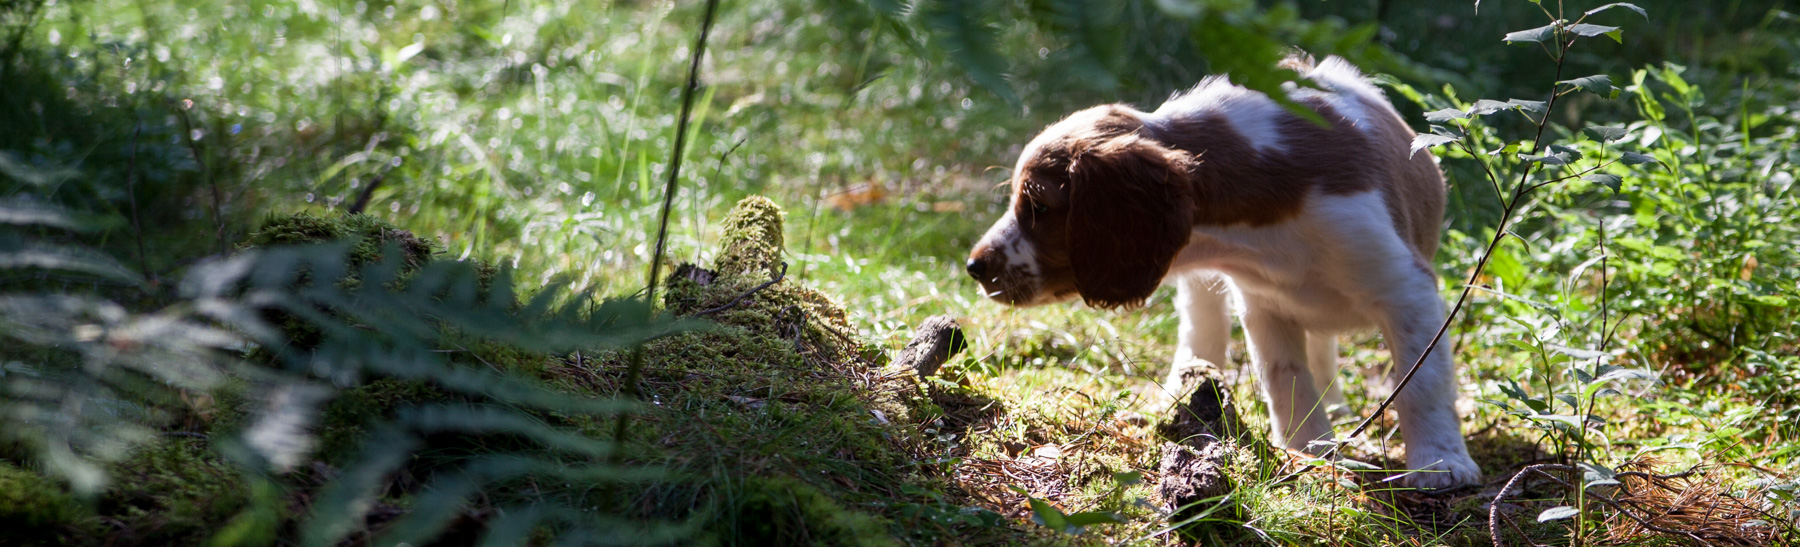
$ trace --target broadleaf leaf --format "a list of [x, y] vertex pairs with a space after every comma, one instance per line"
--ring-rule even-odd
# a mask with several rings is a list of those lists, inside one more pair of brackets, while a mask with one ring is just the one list
[[1584, 37], [1591, 37], [1609, 33], [1619, 30], [1618, 27], [1605, 26], [1582, 23], [1568, 26], [1568, 31]]
[[1619, 2], [1604, 5], [1586, 11], [1583, 15], [1592, 15], [1617, 7], [1625, 8], [1636, 12], [1649, 21], [1647, 11], [1640, 7], [1630, 3]]
[[1462, 111], [1452, 108], [1446, 108], [1424, 113], [1426, 120], [1432, 123], [1443, 123], [1457, 119], [1465, 119], [1469, 116]]
[[1610, 142], [1622, 139], [1626, 136], [1628, 132], [1626, 128], [1615, 126], [1593, 126], [1586, 128], [1588, 132], [1603, 142]]
[[1607, 187], [1616, 193], [1620, 191], [1622, 186], [1622, 177], [1616, 175], [1600, 173], [1587, 175], [1582, 177], [1583, 180], [1603, 185]]
[[1431, 147], [1456, 142], [1458, 139], [1451, 137], [1429, 133], [1417, 135], [1414, 139], [1408, 156], [1416, 155], [1418, 151]]
[[1485, 115], [1512, 108], [1512, 105], [1504, 102], [1487, 99], [1480, 99], [1470, 109], [1470, 114], [1476, 116]]
[[1505, 35], [1503, 41], [1510, 43], [1540, 42], [1546, 42], [1552, 40], [1555, 36], [1557, 24], [1553, 23], [1542, 27], [1512, 32]]
[[1547, 509], [1539, 514], [1537, 518], [1537, 522], [1546, 522], [1566, 519], [1578, 515], [1580, 510], [1570, 506], [1558, 506]]
[[1599, 74], [1568, 80], [1559, 81], [1558, 84], [1566, 84], [1580, 90], [1592, 93], [1611, 99], [1616, 98], [1619, 94], [1619, 89], [1613, 86], [1609, 76], [1604, 74]]
[[1518, 99], [1511, 99], [1506, 102], [1523, 110], [1533, 113], [1543, 113], [1547, 108], [1545, 101], [1538, 101]]

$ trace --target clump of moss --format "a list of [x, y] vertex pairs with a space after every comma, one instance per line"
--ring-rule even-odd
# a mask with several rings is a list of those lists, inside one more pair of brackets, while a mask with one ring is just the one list
[[[779, 206], [767, 198], [752, 195], [736, 204], [723, 221], [719, 255], [714, 259], [714, 275], [683, 274], [684, 269], [671, 276], [663, 303], [678, 316], [713, 310], [713, 319], [767, 336], [791, 341], [797, 354], [816, 357], [817, 363], [855, 360], [876, 353], [858, 337], [842, 306], [823, 293], [789, 280], [756, 289], [782, 271], [784, 249], [783, 213]], [[747, 298], [736, 300], [753, 291]]]
[[391, 417], [397, 409], [410, 404], [446, 399], [448, 394], [426, 381], [380, 378], [357, 386], [339, 390], [323, 408], [318, 427], [318, 456], [330, 464], [341, 464], [356, 455], [359, 443], [368, 433], [371, 426]]
[[412, 271], [430, 261], [435, 251], [431, 243], [378, 217], [361, 214], [327, 218], [304, 212], [291, 215], [272, 217], [250, 235], [240, 247], [244, 248], [307, 244], [350, 239], [355, 240], [350, 251], [350, 263], [358, 266], [381, 260], [385, 248], [391, 245], [397, 248], [404, 262], [403, 270]]
[[746, 480], [725, 534], [738, 543], [746, 545], [806, 545], [853, 546], [900, 545], [890, 535], [889, 524], [883, 519], [846, 508], [813, 486], [796, 479], [785, 477], [759, 477]]
[[147, 545], [200, 545], [244, 506], [246, 500], [243, 482], [238, 472], [206, 447], [206, 442], [199, 439], [177, 439], [145, 446], [116, 466], [112, 473], [114, 481], [101, 500], [100, 513], [123, 526], [110, 539], [111, 543]]
[[[662, 304], [677, 316], [701, 315], [715, 323], [712, 329], [662, 338], [644, 344], [643, 394], [655, 409], [634, 419], [629, 452], [705, 476], [725, 511], [713, 525], [731, 542], [746, 544], [888, 544], [896, 537], [918, 534], [918, 514], [895, 508], [939, 503], [927, 493], [943, 487], [919, 464], [932, 456], [913, 416], [928, 402], [910, 379], [887, 373], [872, 356], [880, 352], [857, 334], [841, 304], [789, 276], [776, 281], [784, 256], [781, 209], [766, 198], [752, 197], [739, 202], [722, 223], [723, 236], [710, 270], [685, 265], [670, 275]], [[621, 350], [598, 356], [598, 370], [623, 370], [631, 353]], [[680, 518], [680, 505], [658, 497], [658, 504], [670, 509], [641, 513], [647, 518]], [[594, 435], [606, 427], [586, 429]]]
[[[402, 280], [414, 273], [431, 259], [435, 251], [429, 242], [380, 218], [361, 214], [336, 217], [324, 217], [305, 212], [290, 215], [269, 217], [238, 246], [242, 250], [269, 247], [314, 244], [348, 240], [350, 245], [342, 275], [339, 279], [323, 280], [347, 289], [357, 287], [361, 282], [358, 271], [361, 267], [381, 262], [389, 249], [397, 250], [400, 260], [399, 275]], [[309, 349], [317, 346], [323, 336], [319, 328], [284, 311], [264, 310], [264, 319], [287, 335], [289, 347], [299, 349]], [[250, 357], [252, 361], [271, 362], [274, 356], [260, 349]], [[302, 274], [299, 283], [304, 284], [320, 280], [309, 280], [310, 274]]]
[[66, 489], [48, 478], [5, 462], [0, 462], [0, 529], [5, 531], [4, 543], [26, 545], [48, 545], [79, 544], [96, 522], [83, 505]]
[[721, 224], [722, 235], [720, 245], [721, 251], [715, 265], [719, 272], [725, 276], [736, 277], [767, 272], [780, 261], [785, 248], [783, 229], [785, 213], [772, 201], [762, 196], [752, 196], [742, 200], [733, 207]]

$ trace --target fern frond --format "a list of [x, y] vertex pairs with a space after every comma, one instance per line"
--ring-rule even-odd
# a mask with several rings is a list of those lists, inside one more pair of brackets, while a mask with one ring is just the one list
[[923, 1], [915, 8], [916, 16], [932, 31], [930, 43], [942, 49], [953, 62], [964, 70], [974, 82], [1012, 104], [1020, 104], [1020, 99], [1006, 75], [1011, 66], [997, 48], [998, 32], [983, 16], [996, 12], [991, 3], [979, 1], [961, 2]]
[[143, 284], [143, 278], [108, 255], [85, 247], [26, 241], [0, 233], [0, 270], [32, 268], [84, 273], [132, 285]]

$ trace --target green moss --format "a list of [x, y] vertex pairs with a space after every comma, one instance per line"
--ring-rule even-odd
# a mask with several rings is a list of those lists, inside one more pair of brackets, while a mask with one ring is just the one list
[[0, 461], [0, 525], [1, 543], [23, 545], [47, 545], [80, 544], [78, 540], [97, 523], [79, 501], [61, 485], [36, 473]]
[[317, 455], [328, 462], [337, 464], [355, 456], [359, 443], [368, 433], [368, 428], [393, 415], [395, 410], [405, 405], [444, 399], [449, 395], [429, 382], [383, 378], [354, 387], [338, 391], [324, 407], [318, 431], [320, 442]]
[[101, 499], [100, 512], [110, 521], [119, 523], [121, 529], [110, 534], [115, 543], [150, 545], [199, 545], [241, 509], [246, 501], [243, 481], [235, 469], [207, 448], [205, 441], [197, 439], [178, 439], [141, 448], [112, 471], [113, 483]]
[[[893, 508], [935, 502], [922, 494], [935, 489], [932, 479], [921, 475], [918, 463], [932, 457], [912, 415], [926, 400], [912, 380], [883, 372], [839, 303], [791, 277], [765, 287], [783, 254], [782, 210], [763, 197], [741, 200], [722, 224], [723, 239], [710, 272], [683, 268], [669, 278], [663, 302], [670, 313], [686, 317], [705, 311], [714, 328], [654, 340], [645, 345], [643, 390], [656, 409], [635, 418], [627, 452], [710, 479], [706, 488], [725, 509], [713, 526], [725, 541], [747, 544], [891, 544], [896, 530], [908, 530], [912, 524], [894, 525], [883, 517], [922, 518]], [[623, 371], [631, 352], [620, 349], [595, 356], [597, 371]], [[669, 510], [642, 513], [650, 519], [681, 518], [680, 503], [650, 495]], [[591, 435], [610, 432], [604, 423], [583, 429]]]
[[405, 262], [404, 269], [408, 271], [414, 270], [430, 260], [435, 251], [431, 243], [395, 226], [380, 218], [362, 214], [337, 217], [322, 217], [304, 212], [286, 216], [270, 217], [258, 230], [252, 232], [241, 248], [319, 243], [347, 239], [355, 239], [350, 252], [351, 265], [360, 265], [381, 260], [385, 247], [392, 245], [396, 247]]
[[899, 545], [890, 535], [891, 523], [878, 517], [846, 508], [818, 489], [804, 482], [788, 477], [750, 478], [745, 482], [730, 522], [732, 529], [723, 532], [732, 542], [745, 545], [826, 545], [830, 546]]
[[553, 366], [562, 361], [561, 357], [542, 352], [527, 350], [503, 343], [486, 340], [460, 333], [447, 333], [441, 347], [457, 349], [447, 355], [450, 362], [460, 365], [495, 369], [501, 371], [510, 371], [553, 382], [557, 379]]
[[784, 212], [772, 201], [762, 196], [752, 196], [743, 199], [733, 207], [721, 224], [722, 235], [719, 246], [721, 250], [716, 266], [720, 273], [727, 276], [741, 276], [764, 273], [780, 262], [785, 246], [783, 231]]

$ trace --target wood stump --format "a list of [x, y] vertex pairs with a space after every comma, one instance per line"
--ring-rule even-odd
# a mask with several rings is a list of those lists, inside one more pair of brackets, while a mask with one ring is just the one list
[[[1170, 419], [1158, 426], [1158, 432], [1164, 439], [1158, 491], [1171, 515], [1170, 522], [1179, 523], [1204, 515], [1216, 515], [1222, 510], [1229, 519], [1239, 516], [1237, 506], [1227, 496], [1234, 489], [1225, 471], [1235, 448], [1244, 436], [1244, 428], [1237, 415], [1236, 408], [1220, 379], [1218, 369], [1212, 363], [1198, 359], [1179, 363], [1182, 399], [1174, 406]], [[1177, 530], [1185, 540], [1192, 542], [1204, 537], [1236, 535], [1196, 521]]]

